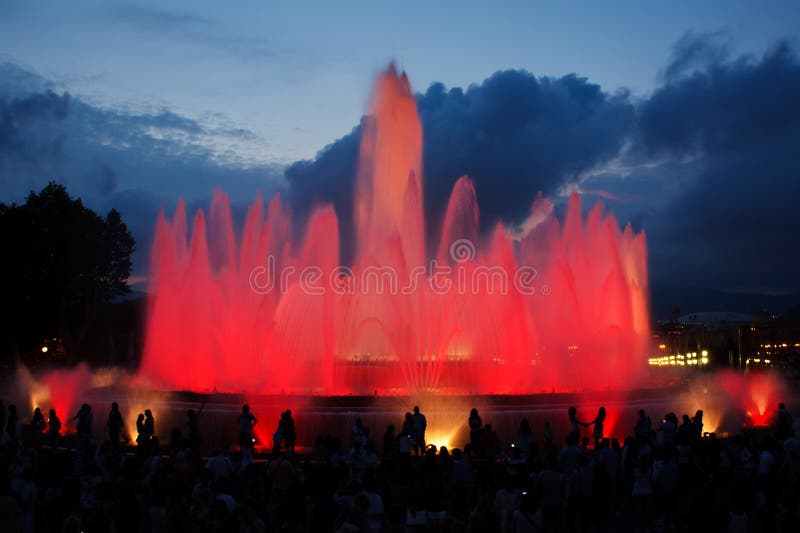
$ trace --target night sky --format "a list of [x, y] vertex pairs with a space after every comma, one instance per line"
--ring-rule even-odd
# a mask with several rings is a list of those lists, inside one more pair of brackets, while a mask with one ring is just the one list
[[46, 3], [0, 0], [0, 202], [19, 202], [54, 178], [96, 210], [119, 209], [137, 239], [136, 278], [146, 276], [146, 256], [157, 212], [184, 196], [191, 207], [206, 206], [214, 188], [224, 188], [240, 213], [258, 189], [268, 197], [279, 190], [291, 200], [298, 219], [315, 203], [332, 201], [347, 228], [360, 123], [376, 74], [392, 60], [411, 78], [423, 123], [426, 209], [431, 225], [438, 221], [452, 185], [463, 173], [473, 176], [486, 228], [499, 219], [511, 225], [522, 223], [538, 190], [562, 204], [570, 190], [581, 190], [587, 207], [601, 198], [621, 220], [647, 232], [655, 316], [662, 316], [677, 304], [684, 311], [783, 309], [800, 302], [797, 200], [800, 196], [800, 42], [797, 28], [800, 6], [797, 2], [682, 2], [656, 3], [506, 2], [501, 8], [487, 2], [192, 2], [124, 3], [101, 1]]

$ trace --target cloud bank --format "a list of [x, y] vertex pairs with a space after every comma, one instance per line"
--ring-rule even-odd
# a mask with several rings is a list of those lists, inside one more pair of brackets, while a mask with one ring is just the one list
[[[251, 200], [257, 189], [268, 195], [283, 184], [280, 168], [242, 163], [234, 157], [237, 142], [252, 142], [252, 132], [209, 125], [162, 108], [145, 113], [97, 107], [58, 89], [51, 83], [15, 65], [0, 63], [0, 202], [21, 202], [30, 190], [39, 190], [51, 179], [66, 185], [71, 194], [79, 196], [92, 208], [104, 212], [113, 207], [118, 209], [134, 233], [138, 243], [136, 259], [137, 271], [144, 269], [156, 214], [162, 206], [170, 210], [180, 196], [192, 205], [205, 205], [214, 188], [223, 188], [236, 204]], [[224, 142], [224, 151], [214, 148]]]

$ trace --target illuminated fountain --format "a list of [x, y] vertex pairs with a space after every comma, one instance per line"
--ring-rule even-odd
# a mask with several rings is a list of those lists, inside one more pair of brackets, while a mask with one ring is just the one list
[[159, 216], [151, 260], [152, 280], [145, 351], [138, 377], [150, 386], [175, 390], [314, 395], [514, 394], [630, 388], [641, 373], [649, 331], [645, 237], [619, 225], [598, 203], [585, 217], [577, 194], [571, 195], [563, 223], [556, 218], [551, 201], [538, 197], [523, 228], [508, 229], [499, 223], [487, 234], [479, 233], [479, 209], [473, 184], [466, 176], [456, 181], [437, 236], [426, 236], [423, 209], [422, 129], [408, 79], [391, 67], [379, 78], [362, 131], [354, 207], [354, 260], [341, 267], [339, 224], [332, 206], [319, 206], [311, 213], [302, 238], [295, 240], [288, 206], [276, 195], [265, 209], [259, 196], [250, 207], [241, 233], [236, 237], [226, 194], [215, 192], [208, 215], [198, 210], [190, 227], [183, 201], [170, 219]]

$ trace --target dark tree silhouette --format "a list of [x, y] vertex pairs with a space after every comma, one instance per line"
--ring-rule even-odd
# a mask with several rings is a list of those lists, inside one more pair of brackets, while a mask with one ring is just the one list
[[42, 356], [42, 347], [51, 345], [69, 361], [79, 357], [87, 333], [102, 306], [130, 291], [127, 281], [132, 265], [130, 257], [136, 243], [116, 210], [111, 210], [104, 218], [82, 204], [82, 200], [71, 198], [64, 186], [51, 182], [39, 194], [31, 192], [24, 204], [0, 205], [0, 242], [4, 258], [0, 263], [0, 273], [6, 289], [3, 306], [6, 319], [0, 321], [2, 355], [7, 362], [16, 357], [31, 363]]

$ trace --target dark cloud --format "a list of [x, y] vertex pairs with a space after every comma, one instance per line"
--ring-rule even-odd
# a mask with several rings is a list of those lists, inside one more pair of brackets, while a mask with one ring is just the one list
[[283, 185], [280, 168], [267, 165], [250, 165], [222, 159], [213, 146], [219, 140], [253, 139], [254, 134], [246, 130], [207, 126], [197, 120], [179, 115], [168, 109], [161, 109], [151, 113], [137, 113], [94, 106], [76, 97], [47, 89], [51, 84], [14, 65], [4, 64], [0, 66], [0, 202], [20, 202], [32, 190], [40, 190], [50, 179], [66, 184], [71, 194], [81, 197], [87, 205], [101, 212], [117, 207], [131, 227], [138, 243], [135, 260], [136, 273], [145, 272], [155, 216], [161, 206], [171, 211], [178, 197], [184, 197], [191, 205], [207, 206], [213, 189], [223, 188], [237, 207], [253, 198], [257, 189], [268, 195]]
[[672, 46], [671, 55], [663, 75], [666, 80], [672, 80], [699, 67], [703, 67], [709, 64], [724, 62], [729, 56], [729, 46], [726, 34], [720, 32], [697, 34], [692, 31], [688, 31]]
[[800, 190], [800, 167], [797, 162], [797, 151], [800, 144], [800, 65], [794, 51], [782, 42], [759, 59], [712, 60], [668, 82], [640, 106], [638, 119], [637, 150], [649, 157], [668, 157], [675, 161], [690, 160], [692, 165], [700, 165], [692, 184], [684, 188], [668, 207], [648, 221], [653, 275], [656, 281], [674, 281], [732, 291], [800, 292], [797, 268], [800, 257], [796, 236], [800, 227], [796, 214]]
[[625, 92], [611, 96], [596, 85], [574, 75], [557, 78], [537, 77], [525, 71], [505, 71], [496, 73], [479, 85], [472, 85], [465, 91], [458, 89], [447, 90], [440, 84], [433, 85], [418, 100], [424, 131], [424, 162], [427, 212], [434, 218], [446, 203], [455, 180], [462, 175], [469, 174], [475, 182], [484, 225], [500, 220], [516, 223], [525, 217], [538, 191], [552, 193], [563, 184], [576, 181], [581, 175], [618, 154], [633, 122], [634, 108]]
[[49, 91], [44, 93], [37, 93], [19, 98], [5, 98], [0, 100], [0, 152], [7, 153], [15, 151], [24, 152], [31, 149], [23, 134], [26, 129], [31, 128], [35, 121], [60, 121], [66, 117], [69, 109], [70, 99], [69, 94], [59, 95]]
[[[596, 165], [617, 155], [633, 122], [634, 108], [625, 93], [610, 95], [585, 79], [572, 75], [556, 79], [536, 76], [524, 71], [502, 71], [465, 90], [458, 88], [448, 90], [441, 84], [435, 84], [417, 98], [424, 134], [424, 176], [427, 219], [431, 232], [436, 231], [454, 183], [462, 175], [469, 174], [475, 182], [485, 227], [501, 219], [511, 223], [520, 222], [527, 214], [531, 203], [539, 190], [551, 193], [564, 183], [573, 181]], [[302, 161], [290, 166], [286, 173], [295, 207], [302, 214], [313, 204], [331, 202], [336, 207], [345, 233], [352, 227], [352, 196], [360, 129], [355, 129], [321, 151], [313, 161]]]

